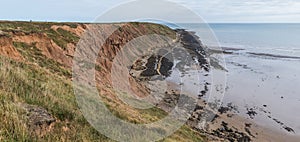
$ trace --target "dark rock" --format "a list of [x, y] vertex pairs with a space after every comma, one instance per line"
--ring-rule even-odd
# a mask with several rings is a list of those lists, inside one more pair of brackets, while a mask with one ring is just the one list
[[33, 105], [23, 104], [22, 105], [22, 106], [26, 112], [28, 117], [28, 125], [30, 130], [34, 133], [39, 134], [37, 135], [42, 135], [50, 129], [51, 129], [51, 125], [55, 123], [56, 121], [56, 119], [45, 109], [41, 107]]
[[155, 69], [156, 67], [157, 57], [153, 55], [149, 58], [148, 59], [148, 60], [146, 64], [146, 70], [141, 73], [141, 76], [145, 76], [148, 77], [156, 75], [158, 75], [158, 73]]
[[253, 125], [250, 123], [245, 123], [245, 127], [251, 128], [250, 127]]
[[295, 133], [295, 132], [292, 128], [285, 126], [284, 128], [286, 131]]
[[226, 107], [220, 107], [218, 110], [219, 113], [222, 114], [226, 113], [231, 110], [229, 109], [231, 108]]
[[245, 114], [248, 114], [251, 119], [255, 119], [254, 118], [257, 114], [256, 110], [255, 112], [253, 108], [248, 109], [247, 107], [247, 113]]
[[251, 140], [249, 136], [243, 136], [237, 140], [239, 141], [237, 142], [250, 142]]
[[174, 65], [173, 60], [173, 58], [171, 54], [168, 54], [166, 57], [162, 57], [161, 62], [160, 68], [159, 70], [162, 75], [166, 77], [170, 76], [171, 74], [171, 70]]
[[248, 127], [243, 128], [245, 129], [245, 130], [250, 136], [255, 138], [255, 136], [253, 135]]

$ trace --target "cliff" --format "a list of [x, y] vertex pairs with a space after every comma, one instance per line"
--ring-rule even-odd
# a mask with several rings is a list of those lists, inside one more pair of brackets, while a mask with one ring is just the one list
[[[72, 64], [76, 46], [80, 39], [91, 26], [91, 24], [68, 23], [48, 23], [26, 22], [0, 22], [0, 120], [0, 141], [6, 140], [11, 141], [113, 141], [98, 132], [86, 121], [77, 105], [72, 84]], [[163, 35], [176, 40], [176, 31], [161, 25], [146, 23], [128, 23], [124, 24], [102, 24], [103, 28], [103, 32], [113, 27], [118, 27], [120, 28], [105, 40], [104, 44], [99, 52], [99, 57], [95, 66], [97, 86], [101, 96], [108, 107], [116, 116], [132, 123], [146, 123], [156, 121], [167, 115], [162, 109], [156, 108], [142, 110], [131, 108], [116, 97], [112, 88], [112, 80], [111, 75], [112, 61], [118, 51], [129, 41], [143, 35], [154, 34]], [[185, 124], [181, 129], [163, 141], [205, 141], [205, 137]], [[148, 90], [133, 77], [129, 78], [133, 90], [140, 96], [147, 94]], [[159, 42], [155, 44], [149, 42], [148, 46], [161, 46]]]

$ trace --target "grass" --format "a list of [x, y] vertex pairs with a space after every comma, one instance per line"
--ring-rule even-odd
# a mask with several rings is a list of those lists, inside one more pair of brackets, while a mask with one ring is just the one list
[[[78, 107], [77, 106], [70, 81], [64, 79], [56, 74], [52, 74], [37, 66], [31, 65], [24, 63], [18, 62], [2, 57], [0, 59], [0, 99], [1, 105], [0, 114], [1, 118], [0, 127], [0, 140], [19, 141], [111, 141], [111, 140], [102, 135], [89, 125], [82, 115]], [[42, 138], [32, 135], [28, 130], [26, 126], [26, 116], [20, 107], [18, 107], [17, 103], [24, 103], [41, 106], [49, 111], [53, 116], [59, 120], [55, 125], [51, 133], [49, 133]], [[174, 141], [188, 139], [193, 139], [196, 141], [203, 139], [200, 135], [193, 131], [185, 126], [170, 137], [165, 139], [165, 141]], [[164, 116], [166, 113], [156, 108], [150, 109], [144, 111], [138, 110], [140, 117], [147, 116], [145, 122], [149, 116], [149, 120], [156, 120], [160, 118], [150, 118], [156, 116]], [[119, 106], [111, 109], [115, 112], [120, 114], [122, 119], [135, 120], [137, 123], [141, 123], [141, 120], [135, 118], [131, 118], [130, 114], [127, 114], [119, 110]], [[63, 127], [68, 127], [70, 131], [63, 131]]]
[[52, 29], [47, 30], [46, 32], [49, 38], [50, 38], [59, 46], [64, 50], [68, 49], [67, 48], [67, 44], [70, 43], [76, 44], [79, 40], [80, 38], [74, 34], [68, 31], [61, 29], [63, 28], [58, 28], [57, 31], [56, 31]]
[[35, 43], [31, 44], [30, 45], [22, 42], [13, 42], [13, 44], [16, 48], [21, 54], [22, 56], [26, 58], [26, 60], [32, 63], [35, 63], [42, 67], [46, 68], [52, 72], [52, 73], [56, 73], [60, 75], [65, 76], [70, 78], [72, 76], [69, 70], [65, 69], [62, 64], [61, 64], [57, 62], [52, 59], [47, 58], [46, 56], [42, 54], [40, 50], [35, 46]]
[[1, 118], [0, 125], [0, 141], [5, 141], [3, 140], [10, 141], [28, 141], [30, 140], [28, 136], [25, 132], [27, 131], [27, 129], [26, 125], [24, 125], [26, 122], [24, 116], [18, 114], [20, 114], [25, 113], [15, 105], [16, 100], [15, 96], [11, 94], [6, 92], [0, 91], [0, 114]]
[[[94, 141], [109, 142], [113, 141], [95, 130], [85, 119], [77, 105], [76, 100], [72, 86], [71, 75], [70, 69], [65, 68], [64, 66], [57, 62], [44, 56], [41, 51], [37, 48], [35, 43], [29, 44], [21, 42], [12, 43], [25, 59], [25, 62], [19, 62], [6, 57], [0, 56], [0, 141]], [[64, 49], [68, 43], [77, 43], [79, 38], [73, 34], [60, 28], [56, 30], [51, 29], [51, 25], [66, 25], [66, 23], [60, 24], [55, 23], [15, 22], [0, 22], [0, 31], [7, 31], [23, 32], [29, 34], [37, 32], [41, 33], [45, 33], [56, 43]], [[138, 124], [153, 122], [161, 119], [167, 115], [167, 113], [157, 108], [153, 108], [144, 110], [134, 109], [109, 95], [101, 94], [106, 105], [117, 117], [130, 122]], [[28, 120], [25, 110], [20, 107], [19, 103], [22, 103], [39, 106], [44, 108], [57, 119], [51, 131], [42, 137], [31, 133], [26, 124]], [[202, 135], [187, 126], [184, 126], [171, 136], [161, 141], [195, 141], [200, 142], [204, 140]], [[145, 27], [150, 27], [149, 33], [156, 33], [173, 37], [175, 32], [168, 28], [154, 24], [143, 24], [135, 23], [132, 25], [138, 28]], [[96, 71], [101, 71], [104, 69], [97, 65], [95, 67]], [[78, 24], [68, 23], [70, 27], [77, 27]], [[106, 88], [108, 91], [113, 92], [110, 88]]]
[[77, 28], [78, 24], [76, 23], [62, 23], [44, 22], [13, 22], [3, 21], [1, 22], [0, 23], [0, 30], [5, 31], [10, 31], [23, 32], [28, 34], [31, 33], [38, 33], [45, 32], [45, 31], [50, 29], [53, 25], [61, 26], [65, 25], [70, 27], [73, 28]]
[[[145, 124], [154, 122], [162, 119], [168, 115], [167, 113], [160, 109], [156, 107], [151, 108], [147, 109], [135, 109], [130, 106], [123, 103], [119, 100], [118, 99], [114, 100], [109, 100], [105, 97], [103, 97], [105, 101], [103, 102], [106, 103], [106, 107], [116, 116], [121, 119], [131, 123], [138, 124]], [[125, 107], [126, 109], [126, 110], [124, 109]]]
[[201, 142], [208, 141], [206, 140], [204, 135], [198, 134], [200, 133], [193, 130], [186, 125], [183, 126], [179, 129], [179, 130], [169, 137], [164, 139], [164, 140], [161, 141], [164, 142], [183, 142], [181, 141], [188, 142]]
[[143, 28], [147, 31], [148, 34], [156, 34], [164, 36], [166, 36], [172, 39], [176, 39], [176, 33], [170, 28], [166, 26], [158, 24], [148, 23], [139, 23], [136, 22], [132, 23], [132, 24], [139, 29], [142, 27]]
[[[0, 78], [0, 89], [1, 111], [0, 113], [3, 121], [0, 122], [0, 140], [30, 141], [33, 139], [37, 141], [62, 141], [66, 140], [77, 141], [84, 141], [82, 140], [90, 141], [97, 140], [106, 141], [110, 141], [110, 140], [93, 129], [85, 120], [77, 106], [70, 81], [66, 80], [55, 74], [51, 74], [38, 66], [30, 65], [13, 61], [12, 60], [1, 57]], [[58, 119], [52, 132], [42, 138], [32, 135], [31, 134], [26, 127], [26, 116], [17, 105], [19, 103], [23, 103], [40, 106], [48, 110], [54, 117]], [[63, 127], [69, 127], [69, 131], [63, 131]]]
[[67, 49], [67, 44], [70, 43], [76, 44], [79, 40], [80, 38], [76, 35], [75, 34], [68, 31], [61, 29], [63, 28], [58, 28], [57, 31], [56, 31], [51, 28], [53, 25], [60, 26], [68, 26], [72, 28], [76, 28], [80, 24], [72, 23], [61, 23], [43, 22], [45, 23], [37, 22], [0, 22], [0, 31], [4, 32], [2, 36], [11, 36], [7, 33], [13, 32], [12, 33], [22, 32], [28, 35], [34, 33], [46, 33], [50, 39], [51, 38], [58, 46], [65, 50]]

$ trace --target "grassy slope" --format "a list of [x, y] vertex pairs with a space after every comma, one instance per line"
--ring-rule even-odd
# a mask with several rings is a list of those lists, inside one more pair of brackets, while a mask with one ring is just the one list
[[[87, 141], [112, 141], [101, 134], [91, 127], [84, 118], [76, 104], [75, 97], [73, 93], [70, 69], [66, 69], [60, 64], [53, 60], [47, 58], [33, 45], [15, 42], [14, 45], [18, 51], [24, 57], [26, 61], [19, 62], [7, 57], [0, 56], [0, 141]], [[78, 24], [66, 23], [36, 23], [14, 22], [0, 22], [0, 30], [3, 32], [1, 36], [10, 37], [13, 32], [22, 32], [27, 34], [36, 33], [44, 33], [63, 49], [65, 49], [66, 44], [70, 42], [78, 42], [79, 37], [67, 31], [62, 30], [54, 31], [50, 29], [51, 25], [66, 25], [75, 28]], [[52, 130], [42, 137], [33, 134], [28, 130], [26, 115], [23, 109], [19, 107], [19, 103], [23, 103], [41, 106], [47, 110], [58, 120], [55, 124]], [[162, 141], [202, 141], [202, 135], [186, 126], [184, 126], [174, 134]], [[151, 120], [151, 117], [164, 116], [165, 112], [158, 110], [148, 110], [145, 114], [147, 118]], [[125, 113], [120, 112], [112, 106], [111, 110], [120, 117], [129, 120], [133, 119]], [[153, 32], [158, 32], [155, 30], [164, 31], [164, 27], [155, 25]]]

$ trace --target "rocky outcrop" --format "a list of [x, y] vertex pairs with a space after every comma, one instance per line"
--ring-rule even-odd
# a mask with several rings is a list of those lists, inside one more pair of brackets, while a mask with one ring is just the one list
[[[179, 70], [183, 72], [187, 71], [186, 66], [190, 66], [195, 59], [205, 71], [209, 71], [209, 68], [204, 47], [198, 37], [193, 33], [182, 30], [173, 30], [167, 27], [161, 25], [145, 23], [123, 23], [121, 24], [99, 24], [96, 32], [103, 34], [109, 34], [108, 38], [99, 37], [96, 41], [87, 41], [86, 50], [95, 52], [99, 55], [95, 63], [89, 63], [83, 62], [82, 65], [86, 67], [95, 65], [95, 77], [100, 95], [106, 98], [109, 105], [123, 109], [134, 117], [139, 121], [144, 121], [135, 110], [120, 101], [112, 87], [124, 88], [130, 90], [135, 95], [139, 97], [145, 97], [150, 94], [151, 89], [147, 87], [145, 82], [152, 80], [163, 80], [170, 75], [174, 66]], [[8, 24], [4, 24], [5, 28], [1, 29], [0, 36], [0, 55], [19, 61], [38, 66], [56, 73], [61, 70], [64, 75], [68, 75], [67, 79], [71, 80], [71, 74], [64, 71], [71, 71], [76, 46], [82, 36], [94, 26], [89, 24], [47, 23], [44, 24], [34, 23], [27, 24], [19, 23]], [[29, 129], [32, 133], [41, 137], [50, 132], [57, 121], [66, 121], [64, 120], [59, 120], [50, 114], [46, 109], [36, 105], [22, 104], [21, 107], [25, 110], [27, 117], [27, 124]], [[166, 95], [157, 106], [166, 111], [171, 111], [176, 104], [179, 96], [178, 92], [170, 90], [162, 93]], [[187, 124], [199, 132], [207, 133], [196, 128], [203, 111], [203, 106], [198, 105], [193, 115], [189, 120]], [[232, 133], [227, 131], [233, 131], [224, 123], [220, 129], [206, 135], [220, 137], [227, 140]], [[140, 48], [125, 47], [133, 40], [143, 36], [155, 34], [157, 36], [146, 36], [142, 41], [138, 41], [132, 45]], [[149, 53], [132, 60], [127, 57], [137, 53], [143, 53], [144, 51]], [[103, 41], [103, 45], [99, 45], [100, 51], [95, 51], [94, 47], [97, 40]], [[243, 134], [235, 136], [234, 140], [247, 139], [247, 137]], [[173, 50], [177, 44], [181, 44], [184, 50]], [[83, 78], [90, 75], [83, 72]], [[112, 33], [108, 33], [112, 29], [117, 29]], [[163, 38], [157, 35], [165, 36], [169, 39]], [[118, 58], [125, 54], [125, 58]], [[173, 59], [178, 61], [176, 64]], [[130, 88], [125, 87], [130, 86]]]
[[47, 110], [43, 108], [38, 106], [25, 104], [21, 104], [20, 106], [25, 110], [27, 117], [27, 124], [29, 129], [32, 133], [41, 137], [47, 133], [50, 132], [56, 120]]
[[20, 54], [15, 48], [13, 45], [13, 42], [11, 38], [4, 36], [1, 37], [0, 35], [0, 55], [1, 55], [12, 58], [12, 59], [19, 60], [19, 61], [23, 59], [23, 58]]

